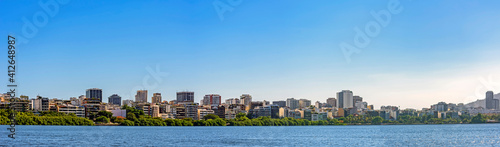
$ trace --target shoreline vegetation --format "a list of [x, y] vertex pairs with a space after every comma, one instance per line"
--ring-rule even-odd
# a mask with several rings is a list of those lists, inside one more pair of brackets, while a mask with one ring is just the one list
[[[41, 112], [37, 115], [31, 112], [16, 112], [16, 125], [54, 125], [77, 126], [162, 126], [314, 126], [337, 125], [415, 125], [438, 124], [467, 124], [490, 123], [500, 123], [500, 115], [485, 115], [479, 114], [475, 116], [471, 116], [463, 115], [458, 118], [445, 118], [447, 119], [436, 118], [431, 115], [425, 115], [420, 117], [407, 115], [400, 115], [397, 120], [386, 120], [379, 116], [360, 115], [358, 116], [350, 116], [324, 120], [312, 121], [306, 119], [284, 118], [272, 118], [266, 117], [250, 118], [243, 113], [237, 114], [235, 119], [225, 119], [213, 114], [206, 115], [201, 120], [194, 120], [190, 118], [178, 119], [164, 119], [157, 117], [153, 118], [148, 115], [145, 115], [143, 111], [127, 106], [123, 106], [127, 113], [126, 118], [120, 117], [113, 117], [111, 112], [104, 111], [100, 111], [96, 114], [92, 114], [89, 118], [85, 118], [77, 117], [74, 113], [67, 114], [59, 112]], [[8, 109], [0, 109], [0, 125], [6, 125], [10, 124], [10, 120], [8, 116], [15, 111]]]

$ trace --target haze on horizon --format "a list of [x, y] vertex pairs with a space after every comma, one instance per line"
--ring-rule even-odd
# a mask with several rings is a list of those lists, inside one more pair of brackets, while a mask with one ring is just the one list
[[[354, 28], [364, 29], [367, 24], [376, 21], [371, 12], [386, 10], [390, 1], [332, 1], [323, 0], [314, 2], [300, 1], [243, 1], [223, 14], [224, 19], [220, 18], [211, 1], [71, 1], [58, 7], [58, 12], [51, 16], [43, 27], [37, 27], [37, 32], [24, 43], [19, 44], [17, 53], [19, 93], [33, 98], [38, 95], [51, 98], [67, 99], [85, 94], [85, 90], [91, 88], [102, 88], [105, 103], [109, 96], [116, 93], [124, 99], [133, 99], [136, 90], [148, 89], [150, 98], [154, 92], [161, 92], [164, 100], [174, 100], [175, 92], [187, 90], [195, 92], [195, 103], [206, 94], [219, 93], [223, 99], [238, 97], [242, 94], [251, 94], [255, 100], [283, 100], [292, 97], [324, 102], [341, 90], [351, 90], [377, 109], [382, 105], [389, 105], [419, 109], [441, 101], [452, 103], [466, 103], [485, 98], [484, 94], [488, 89], [500, 94], [500, 42], [500, 10], [498, 1], [438, 1], [431, 5], [427, 2], [400, 0], [401, 12], [392, 15], [388, 24], [380, 30], [360, 52], [351, 55], [348, 61], [339, 45], [344, 42], [352, 45], [357, 33]], [[0, 8], [2, 26], [0, 34], [23, 36], [22, 30], [26, 23], [23, 18], [30, 21], [37, 12], [45, 12], [41, 6], [31, 1], [4, 1]], [[147, 69], [156, 70], [156, 65], [166, 75], [157, 80]], [[7, 52], [1, 52], [3, 58], [7, 58]], [[1, 73], [7, 73], [6, 68], [0, 68]], [[152, 85], [144, 86], [145, 80]], [[6, 74], [3, 81], [7, 84]]]

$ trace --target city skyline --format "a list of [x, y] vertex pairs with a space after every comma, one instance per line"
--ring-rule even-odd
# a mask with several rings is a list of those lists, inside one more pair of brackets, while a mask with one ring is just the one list
[[[110, 97], [119, 97], [120, 100], [119, 103], [125, 103], [125, 101], [140, 102], [150, 103], [154, 103], [156, 96], [158, 95], [160, 101], [157, 103], [164, 102], [174, 101], [181, 102], [190, 102], [200, 104], [204, 104], [208, 97], [208, 102], [209, 104], [213, 96], [217, 96], [219, 100], [215, 102], [219, 104], [228, 100], [238, 99], [242, 105], [250, 103], [250, 102], [245, 103], [245, 101], [241, 98], [245, 97], [249, 97], [251, 102], [262, 101], [272, 102], [277, 101], [281, 101], [286, 102], [286, 106], [290, 105], [290, 99], [296, 101], [295, 107], [299, 108], [299, 103], [302, 103], [302, 100], [307, 100], [310, 106], [315, 104], [310, 102], [319, 102], [322, 104], [330, 104], [329, 100], [333, 98], [335, 101], [334, 103], [340, 107], [352, 107], [356, 106], [356, 101], [364, 102], [366, 106], [366, 102], [373, 107], [372, 110], [378, 107], [389, 106], [396, 106], [401, 109], [416, 109], [416, 110], [428, 108], [430, 107], [425, 107], [418, 108], [412, 107], [402, 107], [397, 104], [389, 104], [375, 105], [368, 100], [364, 99], [360, 96], [355, 94], [350, 90], [342, 90], [337, 93], [337, 97], [331, 97], [320, 100], [313, 100], [306, 98], [290, 97], [279, 99], [272, 100], [262, 99], [253, 99], [251, 94], [245, 93], [241, 94], [239, 97], [226, 97], [222, 98], [221, 94], [206, 94], [201, 98], [197, 99], [195, 95], [192, 100], [184, 101], [178, 101], [180, 97], [182, 99], [188, 98], [189, 99], [187, 95], [194, 95], [195, 92], [191, 91], [184, 91], [176, 92], [176, 98], [170, 99], [161, 99], [161, 92], [152, 92], [153, 96], [147, 98], [148, 90], [136, 90], [137, 94], [141, 93], [147, 96], [139, 99], [142, 101], [138, 101], [131, 99], [124, 99], [118, 94], [113, 94], [106, 98], [99, 99], [106, 104]], [[500, 92], [496, 93], [493, 91], [486, 91], [483, 98], [461, 104], [472, 104], [478, 102], [482, 103], [478, 100], [484, 100], [486, 103], [483, 107], [487, 108], [494, 107], [491, 109], [499, 109], [495, 107], [500, 104], [499, 103]], [[76, 96], [65, 99], [61, 98], [42, 96], [50, 99], [55, 98], [61, 100], [70, 100], [70, 98], [75, 98], [80, 97], [86, 95], [79, 95], [81, 96]], [[346, 102], [343, 102], [344, 97], [341, 93], [349, 93], [350, 100]], [[96, 88], [90, 88], [85, 91], [94, 90], [100, 90], [102, 93], [102, 89]], [[491, 107], [487, 101], [492, 101], [494, 102]], [[434, 103], [441, 102], [445, 102], [446, 101], [438, 100]], [[447, 103], [460, 104], [455, 102], [446, 102]], [[34, 99], [35, 97], [29, 97], [28, 95], [29, 99]], [[36, 97], [40, 97], [42, 95], [37, 95]], [[346, 104], [350, 104], [351, 105], [343, 106]], [[19, 96], [27, 96], [22, 94]], [[432, 103], [427, 106], [432, 106]], [[301, 108], [306, 106], [300, 106]], [[487, 100], [492, 99], [494, 100]]]
[[[289, 97], [309, 99], [315, 101], [335, 96], [338, 90], [349, 89], [378, 106], [386, 104], [419, 109], [427, 106], [436, 100], [457, 103], [466, 103], [485, 98], [482, 91], [500, 91], [500, 69], [496, 68], [500, 60], [493, 55], [499, 55], [500, 24], [497, 6], [500, 2], [476, 2], [466, 1], [440, 2], [400, 1], [401, 13], [391, 15], [391, 20], [359, 53], [353, 54], [348, 63], [339, 45], [344, 42], [352, 45], [357, 33], [354, 28], [364, 29], [365, 25], [377, 20], [372, 14], [387, 9], [388, 1], [323, 1], [315, 3], [292, 1], [288, 2], [246, 1], [225, 14], [222, 22], [213, 6], [212, 1], [102, 2], [71, 1], [58, 7], [57, 12], [47, 14], [48, 21], [41, 27], [32, 21], [34, 15], [45, 10], [39, 3], [6, 1], [0, 7], [0, 11], [7, 15], [2, 17], [4, 24], [0, 32], [18, 37], [16, 60], [17, 68], [18, 93], [33, 97], [39, 95], [65, 99], [85, 95], [81, 90], [96, 87], [103, 89], [103, 101], [113, 94], [119, 94], [124, 99], [134, 100], [136, 90], [147, 89], [149, 97], [154, 92], [162, 93], [165, 99], [174, 99], [176, 92], [186, 90], [195, 91], [196, 102], [206, 94], [217, 93], [226, 98], [237, 97], [244, 93], [248, 93], [258, 100], [281, 100]], [[28, 37], [22, 31], [28, 27], [28, 23], [36, 27], [36, 33]], [[164, 73], [160, 80], [150, 73], [158, 70]], [[286, 8], [286, 13], [276, 12], [276, 8]], [[136, 6], [148, 8], [144, 11]], [[3, 67], [0, 72], [8, 73]]]

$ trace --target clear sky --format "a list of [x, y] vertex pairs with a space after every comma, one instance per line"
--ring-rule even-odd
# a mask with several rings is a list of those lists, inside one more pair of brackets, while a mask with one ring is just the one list
[[[483, 97], [486, 90], [500, 91], [500, 1], [458, 1], [454, 0], [434, 1], [400, 1], [400, 13], [392, 14], [386, 26], [382, 26], [377, 34], [370, 38], [370, 42], [347, 60], [339, 45], [344, 42], [353, 45], [356, 34], [354, 27], [365, 31], [365, 26], [376, 20], [370, 12], [388, 11], [389, 1], [334, 1], [330, 0], [304, 1], [279, 0], [275, 1], [249, 0], [231, 4], [225, 0], [181, 1], [70, 1], [64, 4], [48, 7], [50, 11], [45, 11], [43, 5], [37, 4], [48, 0], [33, 1], [25, 0], [1, 0], [0, 5], [0, 35], [14, 34], [18, 39], [17, 63], [19, 92], [32, 98], [38, 95], [51, 98], [67, 99], [83, 95], [88, 88], [103, 88], [104, 102], [112, 94], [119, 94], [124, 99], [133, 99], [135, 91], [141, 89], [149, 90], [148, 101], [154, 92], [161, 92], [164, 100], [173, 100], [177, 91], [189, 90], [195, 92], [195, 101], [199, 102], [205, 94], [220, 94], [223, 99], [237, 97], [244, 93], [251, 94], [255, 100], [283, 100], [290, 97], [303, 98], [324, 102], [341, 90], [349, 89], [377, 108], [384, 104], [419, 109], [441, 101], [456, 103], [469, 102]], [[157, 80], [148, 72], [147, 67], [156, 70], [156, 65], [164, 74]], [[233, 11], [226, 11], [220, 18], [214, 6], [214, 2]], [[0, 73], [5, 73], [3, 83], [7, 84], [7, 68], [0, 68]], [[0, 54], [7, 67], [7, 50]], [[33, 23], [34, 33], [26, 22]]]

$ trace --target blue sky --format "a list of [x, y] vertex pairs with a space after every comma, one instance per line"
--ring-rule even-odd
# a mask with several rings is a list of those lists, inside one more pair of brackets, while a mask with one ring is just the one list
[[[441, 101], [457, 103], [473, 101], [477, 98], [483, 98], [485, 90], [500, 90], [499, 49], [500, 29], [499, 1], [400, 1], [401, 13], [391, 15], [391, 21], [374, 37], [370, 37], [371, 42], [357, 54], [353, 54], [349, 63], [338, 45], [343, 42], [352, 44], [356, 33], [353, 28], [364, 28], [366, 24], [376, 20], [369, 12], [387, 10], [388, 1], [331, 1], [327, 0], [313, 1], [242, 1], [240, 5], [230, 6], [233, 10], [225, 12], [223, 21], [219, 18], [212, 1], [70, 1], [65, 4], [58, 4], [58, 12], [51, 16], [35, 1], [18, 1], [8, 0], [0, 3], [1, 23], [0, 34], [10, 34], [27, 38], [29, 42], [18, 42], [17, 62], [18, 70], [17, 77], [20, 93], [32, 97], [39, 95], [52, 98], [67, 99], [85, 94], [85, 89], [97, 87], [103, 89], [104, 101], [114, 93], [121, 95], [123, 99], [132, 99], [134, 91], [144, 88], [144, 79], [151, 76], [146, 68], [159, 66], [161, 72], [168, 73], [158, 81], [151, 77], [146, 83], [159, 85], [149, 88], [149, 98], [153, 92], [161, 92], [164, 100], [174, 100], [175, 92], [186, 90], [195, 91], [195, 100], [199, 102], [204, 94], [219, 93], [223, 99], [237, 97], [244, 93], [249, 93], [257, 100], [283, 100], [289, 97], [302, 98], [325, 102], [327, 97], [335, 97], [335, 93], [344, 89], [353, 90], [355, 95], [361, 95], [364, 100], [378, 108], [382, 105], [394, 105], [406, 108], [422, 108]], [[24, 24], [23, 17], [33, 23], [33, 17], [41, 13], [47, 14], [47, 23], [41, 25], [30, 39], [22, 31]], [[7, 53], [2, 51], [2, 57], [6, 60]], [[0, 68], [2, 73], [7, 73], [6, 68]], [[481, 82], [480, 78], [487, 79], [488, 83]], [[3, 82], [7, 83], [7, 74]]]

